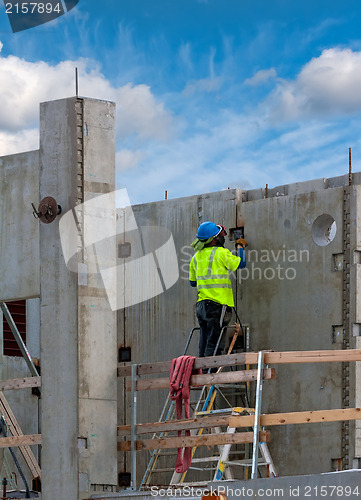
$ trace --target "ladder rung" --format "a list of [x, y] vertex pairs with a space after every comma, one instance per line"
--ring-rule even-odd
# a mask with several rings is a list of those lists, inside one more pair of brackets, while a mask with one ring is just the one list
[[188, 468], [196, 471], [212, 471], [217, 470], [217, 467], [194, 467], [190, 466], [192, 467]]
[[[252, 466], [252, 460], [241, 460], [239, 461], [228, 461], [224, 462], [228, 465], [243, 466]], [[258, 461], [258, 465], [261, 466], [265, 466], [270, 464], [267, 462]]]
[[174, 467], [172, 468], [160, 468], [154, 469], [152, 470], [152, 474], [158, 473], [169, 472], [173, 472], [175, 470]]
[[196, 482], [189, 482], [177, 483], [171, 484], [171, 487], [179, 486], [182, 487], [186, 486], [191, 487], [207, 487], [209, 483], [209, 481], [200, 481]]
[[238, 384], [218, 384], [214, 387], [219, 388], [217, 387], [224, 389], [240, 389], [243, 387]]
[[213, 461], [217, 461], [221, 458], [218, 456], [212, 456], [212, 457], [194, 458], [192, 460], [192, 464], [195, 463], [199, 463]]

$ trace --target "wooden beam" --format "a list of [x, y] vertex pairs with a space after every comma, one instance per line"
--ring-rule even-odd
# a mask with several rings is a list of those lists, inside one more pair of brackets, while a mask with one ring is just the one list
[[[361, 408], [349, 408], [347, 409], [340, 409], [324, 410], [310, 411], [274, 414], [263, 415], [261, 416], [260, 425], [265, 426], [299, 424], [342, 421], [347, 420], [356, 420], [361, 419]], [[230, 427], [237, 423], [236, 427], [238, 427], [238, 423], [236, 419], [243, 418], [240, 416], [231, 416], [229, 423]]]
[[[144, 440], [140, 440], [136, 441], [136, 450], [139, 451], [144, 450], [165, 449], [169, 449], [181, 447], [208, 446], [245, 443], [253, 443], [253, 432], [242, 432], [230, 434], [224, 433], [203, 435], [195, 436], [175, 437]], [[118, 443], [118, 451], [130, 451], [131, 447], [131, 441], [123, 441]], [[270, 431], [260, 431], [259, 436], [260, 442], [268, 442], [270, 439]]]
[[[228, 426], [230, 415], [218, 416], [198, 417], [197, 418], [177, 420], [171, 420], [164, 422], [147, 423], [143, 424], [137, 424], [136, 430], [137, 434], [151, 434], [161, 432], [165, 432], [195, 429], [215, 427]], [[131, 430], [131, 425], [122, 425], [117, 427], [118, 436], [130, 436]], [[249, 417], [253, 420], [253, 417]]]
[[[194, 387], [197, 386], [230, 383], [236, 383], [250, 381], [255, 381], [257, 378], [257, 370], [246, 370], [242, 371], [222, 372], [219, 373], [196, 375], [191, 376], [190, 385]], [[156, 379], [146, 379], [137, 381], [137, 390], [169, 389], [170, 383], [169, 378], [158, 378]], [[267, 380], [275, 378], [275, 369], [266, 368], [263, 373], [263, 379]], [[130, 380], [127, 386], [127, 391], [131, 390]]]
[[[160, 432], [166, 432], [214, 427], [226, 426], [238, 428], [243, 427], [252, 427], [254, 424], [254, 415], [238, 415], [216, 416], [211, 415], [185, 420], [172, 420], [165, 422], [161, 422], [141, 424], [137, 424], [137, 434], [150, 434]], [[342, 409], [311, 411], [271, 414], [260, 415], [260, 425], [265, 426], [300, 424], [353, 420], [361, 419], [361, 408], [350, 408], [346, 409]], [[118, 436], [125, 436], [130, 435], [130, 425], [117, 426]]]
[[22, 378], [3, 380], [0, 381], [0, 391], [10, 390], [14, 390], [26, 388], [39, 387], [41, 386], [41, 378], [40, 376], [38, 377], [34, 377]]
[[[361, 361], [361, 349], [338, 350], [306, 351], [265, 352], [264, 359], [265, 364], [305, 363], [316, 362], [328, 362]], [[249, 364], [253, 365], [258, 363], [258, 353], [238, 353], [234, 354], [200, 358], [196, 358], [194, 366], [195, 369], [214, 368], [221, 366], [232, 366]], [[161, 373], [169, 373], [171, 361], [157, 362], [138, 365], [138, 375], [154, 374]], [[131, 366], [126, 366], [118, 365], [118, 377], [126, 377], [131, 375]]]
[[[3, 393], [0, 390], [0, 411], [4, 417], [5, 420], [13, 437], [20, 437], [24, 435]], [[41, 478], [41, 470], [39, 465], [32, 451], [28, 445], [21, 445], [19, 449], [23, 456], [32, 474], [33, 478]]]
[[15, 447], [20, 447], [32, 445], [41, 445], [41, 434], [33, 434], [31, 435], [11, 436], [0, 438], [0, 448]]

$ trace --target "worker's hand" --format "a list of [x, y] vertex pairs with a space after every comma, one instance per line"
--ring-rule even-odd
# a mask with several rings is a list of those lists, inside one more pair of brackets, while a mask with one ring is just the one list
[[247, 241], [243, 238], [238, 238], [235, 243], [237, 249], [240, 245], [240, 247], [244, 248], [248, 246], [248, 245]]

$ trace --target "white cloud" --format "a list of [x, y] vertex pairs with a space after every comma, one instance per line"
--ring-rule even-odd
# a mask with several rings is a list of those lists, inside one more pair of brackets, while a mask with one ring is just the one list
[[146, 156], [144, 152], [138, 150], [134, 151], [127, 149], [122, 149], [116, 153], [116, 168], [118, 172], [130, 169], [136, 168], [142, 160], [144, 160]]
[[230, 187], [249, 189], [264, 187], [266, 183], [271, 187], [284, 184], [340, 175], [348, 171], [348, 147], [352, 146], [354, 161], [361, 156], [361, 123], [358, 118], [342, 120], [338, 119], [325, 121], [307, 120], [280, 130], [270, 129], [268, 124], [258, 118], [259, 109], [252, 114], [238, 114], [234, 110], [216, 112], [207, 120], [205, 115], [194, 124], [194, 133], [188, 133], [168, 144], [151, 141], [144, 148], [146, 159], [139, 164], [136, 171], [131, 169], [120, 173], [117, 177], [119, 186], [126, 186], [133, 204], [163, 199], [165, 189], [169, 198], [198, 194]]
[[0, 40], [0, 53], [1, 53], [3, 46], [3, 44]]
[[189, 42], [181, 44], [179, 51], [179, 57], [181, 61], [184, 65], [186, 69], [190, 71], [193, 70], [193, 66], [191, 54], [191, 47]]
[[[168, 140], [171, 135], [173, 121], [171, 113], [165, 109], [163, 103], [157, 101], [148, 86], [128, 84], [117, 88], [113, 87], [92, 61], [82, 59], [75, 61], [65, 61], [53, 66], [44, 62], [30, 62], [14, 56], [0, 57], [0, 88], [1, 102], [0, 131], [9, 132], [15, 132], [38, 127], [39, 103], [43, 102], [75, 95], [75, 67], [79, 68], [79, 92], [81, 96], [111, 100], [116, 102], [118, 114], [117, 119], [118, 132], [122, 137], [134, 134], [144, 140], [152, 138], [160, 140]], [[0, 149], [0, 155], [5, 154]]]
[[34, 129], [29, 129], [13, 133], [13, 132], [0, 131], [0, 151], [1, 156], [4, 156], [16, 153], [24, 152], [33, 150], [37, 150], [39, 147], [39, 133], [38, 128]]
[[275, 68], [271, 68], [266, 70], [261, 70], [257, 72], [250, 78], [245, 80], [245, 85], [255, 86], [259, 85], [269, 80], [270, 79], [276, 78], [277, 74]]
[[273, 122], [288, 120], [293, 120], [304, 117], [326, 117], [338, 115], [352, 114], [361, 110], [361, 52], [353, 51], [349, 49], [335, 49], [324, 50], [320, 56], [313, 59], [303, 67], [294, 81], [281, 81], [269, 97], [268, 102], [270, 110], [270, 117]]
[[221, 87], [223, 81], [223, 77], [214, 77], [212, 78], [206, 78], [193, 81], [189, 82], [186, 86], [183, 92], [184, 96], [189, 97], [195, 93], [200, 92], [213, 92], [218, 91]]
[[147, 85], [140, 85], [134, 86], [128, 84], [116, 90], [116, 99], [118, 111], [118, 119], [117, 128], [121, 135], [127, 135], [131, 132], [135, 132], [144, 138], [153, 138], [165, 141], [169, 140], [171, 136], [172, 120], [171, 114], [165, 110], [163, 103], [158, 103]]

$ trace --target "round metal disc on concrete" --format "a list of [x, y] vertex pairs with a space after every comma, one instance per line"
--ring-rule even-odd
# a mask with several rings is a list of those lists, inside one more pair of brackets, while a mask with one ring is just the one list
[[47, 224], [53, 222], [58, 214], [59, 212], [58, 205], [55, 199], [49, 196], [47, 196], [40, 202], [38, 210], [38, 214], [40, 221]]

